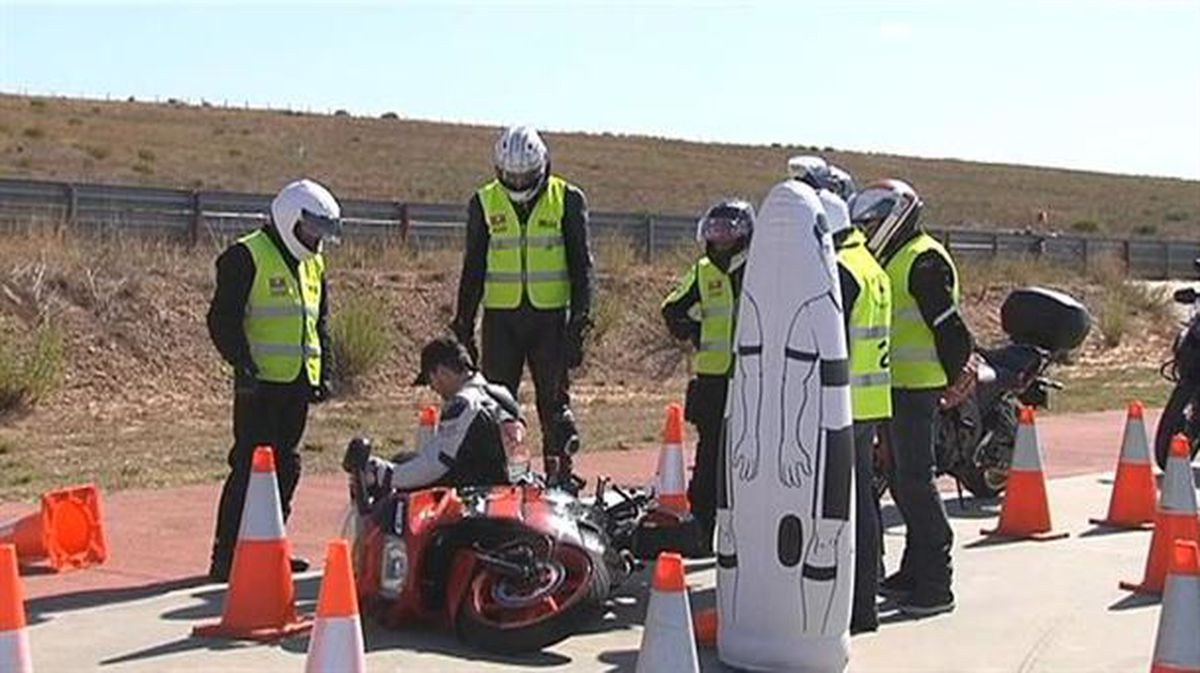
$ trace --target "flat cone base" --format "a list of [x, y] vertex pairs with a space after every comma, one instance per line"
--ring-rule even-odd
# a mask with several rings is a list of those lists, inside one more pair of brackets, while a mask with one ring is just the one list
[[1110, 519], [1105, 519], [1089, 518], [1088, 522], [1094, 525], [1117, 529], [1128, 530], [1153, 530], [1153, 520], [1147, 521], [1122, 521]]
[[980, 534], [993, 538], [1017, 540], [1028, 540], [1042, 542], [1057, 540], [1069, 537], [1070, 533], [1065, 531], [1061, 532], [1047, 531], [1022, 533], [1006, 531], [997, 528], [995, 529], [981, 529]]
[[304, 634], [313, 628], [313, 622], [307, 618], [300, 618], [299, 620], [279, 626], [245, 629], [220, 623], [195, 627], [192, 632], [194, 637], [216, 638], [236, 640], [248, 640], [260, 642], [273, 642]]

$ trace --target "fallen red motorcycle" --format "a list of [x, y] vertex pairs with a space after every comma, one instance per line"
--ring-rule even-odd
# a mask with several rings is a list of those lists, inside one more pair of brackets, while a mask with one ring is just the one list
[[354, 542], [357, 587], [363, 611], [391, 629], [417, 623], [436, 624], [455, 631], [463, 640], [486, 651], [507, 654], [540, 650], [578, 631], [638, 565], [630, 550], [649, 499], [645, 494], [626, 491], [600, 480], [593, 501], [586, 502], [564, 490], [549, 488], [536, 475], [521, 485], [460, 488], [438, 487], [409, 492], [371, 493], [351, 474], [351, 492], [356, 511]]

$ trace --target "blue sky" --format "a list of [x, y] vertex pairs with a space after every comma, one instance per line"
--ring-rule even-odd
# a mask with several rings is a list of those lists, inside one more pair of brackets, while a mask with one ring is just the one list
[[369, 115], [393, 110], [406, 117], [498, 124], [522, 120], [549, 129], [626, 132], [723, 142], [798, 143], [859, 150], [1200, 178], [1200, 1], [981, 2], [591, 3], [381, 3], [346, 6], [286, 3], [142, 4], [17, 4], [0, 0], [0, 91], [194, 100], [330, 111], [341, 108]]

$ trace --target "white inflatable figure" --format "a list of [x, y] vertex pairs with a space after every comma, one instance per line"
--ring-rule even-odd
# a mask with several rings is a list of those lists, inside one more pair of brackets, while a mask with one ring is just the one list
[[726, 461], [718, 496], [718, 648], [721, 661], [742, 670], [823, 673], [844, 671], [848, 662], [850, 609], [853, 568], [852, 441], [847, 352], [837, 270], [827, 217], [818, 194], [806, 184], [791, 179], [772, 188], [759, 210], [740, 296], [735, 341], [737, 360], [726, 411]]

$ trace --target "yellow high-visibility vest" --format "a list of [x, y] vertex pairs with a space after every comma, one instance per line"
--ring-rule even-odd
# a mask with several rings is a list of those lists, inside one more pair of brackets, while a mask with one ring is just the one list
[[325, 265], [321, 255], [315, 255], [299, 263], [296, 274], [289, 268], [278, 248], [265, 231], [259, 230], [238, 239], [250, 252], [255, 268], [255, 275], [245, 308], [243, 326], [249, 345], [252, 359], [258, 370], [257, 378], [267, 382], [286, 383], [296, 380], [304, 367], [310, 384], [317, 385], [321, 379], [321, 353], [317, 327]]
[[525, 223], [521, 223], [505, 189], [497, 180], [490, 181], [477, 192], [489, 232], [489, 246], [482, 304], [487, 309], [512, 309], [520, 306], [523, 295], [527, 295], [531, 304], [537, 309], [559, 309], [569, 306], [570, 288], [567, 260], [562, 231], [567, 183], [560, 177], [552, 175]]

